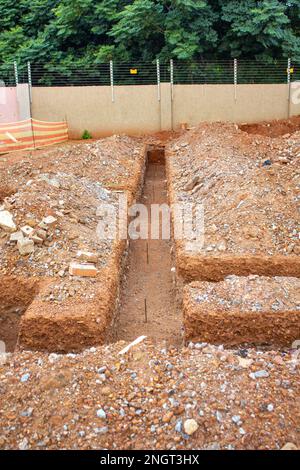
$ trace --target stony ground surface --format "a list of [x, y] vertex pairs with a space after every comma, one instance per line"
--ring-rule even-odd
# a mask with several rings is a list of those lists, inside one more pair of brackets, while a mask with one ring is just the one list
[[[145, 341], [125, 354], [118, 354], [127, 343], [121, 342], [90, 349], [78, 354], [63, 355], [23, 351], [0, 355], [0, 449], [9, 449], [295, 449], [300, 447], [299, 351], [290, 349], [282, 350], [243, 348], [230, 349], [199, 343], [180, 348]], [[299, 131], [286, 135], [285, 123], [279, 123], [275, 138], [267, 125], [246, 130], [255, 133], [247, 134], [234, 125], [216, 123], [181, 133], [168, 147], [174, 155], [174, 163], [177, 173], [175, 188], [182, 200], [203, 199], [210, 212], [208, 219], [207, 253], [231, 252], [299, 254], [299, 228], [297, 215], [300, 143]], [[113, 198], [112, 190], [130, 189], [130, 177], [138, 167], [138, 149], [142, 148], [143, 140], [115, 136], [109, 139], [77, 145], [64, 145], [45, 152], [12, 154], [0, 158], [0, 205], [11, 212], [18, 228], [24, 224], [35, 227], [45, 215], [51, 215], [58, 219], [57, 225], [50, 227], [42, 246], [36, 244], [34, 254], [22, 258], [6, 231], [0, 230], [0, 274], [49, 275], [58, 281], [46, 295], [48, 300], [61, 305], [65, 299], [79, 292], [81, 296], [93, 290], [96, 280], [69, 282], [67, 266], [79, 248], [94, 250], [93, 242], [85, 244], [96, 224], [91, 209], [97, 198]], [[169, 135], [146, 138], [150, 142], [170, 139]], [[99, 258], [97, 267], [103, 267], [108, 257]], [[63, 259], [56, 248], [62, 248]]]
[[201, 304], [207, 309], [211, 308], [214, 311], [218, 312], [222, 311], [233, 312], [237, 311], [242, 314], [246, 314], [250, 312], [285, 312], [300, 311], [300, 281], [298, 278], [280, 277], [267, 277], [253, 275], [246, 277], [230, 276], [226, 277], [224, 281], [219, 283], [197, 282], [190, 285], [192, 297], [196, 303]]
[[[42, 313], [49, 306], [56, 313], [65, 302], [83, 303], [83, 312], [88, 310], [87, 303], [95, 298], [107, 275], [101, 278], [101, 274], [106, 267], [118, 262], [118, 257], [122, 256], [114, 239], [98, 239], [97, 229], [102, 213], [97, 211], [101, 204], [113, 204], [118, 214], [118, 203], [120, 192], [127, 194], [129, 200], [137, 192], [143, 161], [143, 142], [139, 139], [122, 136], [114, 136], [109, 138], [87, 143], [70, 143], [48, 150], [33, 152], [15, 152], [0, 158], [0, 298], [7, 294], [9, 286], [14, 320], [7, 308], [8, 301], [0, 303], [0, 335], [5, 342], [16, 336], [14, 331], [24, 310], [19, 292], [22, 287], [17, 279], [23, 278], [35, 278], [42, 282], [47, 279], [47, 285], [40, 294], [43, 303]], [[94, 277], [77, 277], [78, 270], [73, 273], [70, 269], [75, 262], [83, 270], [89, 260], [85, 254], [90, 252], [92, 259], [88, 268]], [[8, 280], [7, 276], [11, 276], [11, 285], [3, 287], [3, 279]]]
[[[300, 254], [299, 225], [299, 197], [300, 171], [299, 167], [300, 147], [300, 131], [278, 137], [262, 136], [242, 131], [234, 124], [219, 123], [209, 124], [203, 123], [197, 128], [190, 131], [169, 143], [167, 147], [174, 176], [173, 183], [177, 200], [192, 203], [203, 202], [205, 214], [205, 244], [202, 251], [210, 255], [232, 253], [250, 255]], [[263, 126], [256, 128], [257, 133]]]
[[193, 344], [180, 350], [170, 347], [166, 349], [163, 344], [142, 343], [123, 355], [118, 354], [126, 343], [121, 342], [100, 348], [92, 348], [78, 355], [63, 355], [20, 352], [6, 358], [6, 363], [0, 366], [0, 448], [5, 449], [223, 449], [282, 449], [287, 443], [289, 448], [300, 447], [299, 380], [299, 351], [258, 351], [251, 349], [226, 350], [205, 344]]
[[111, 253], [113, 244], [111, 240], [97, 240], [96, 229], [99, 218], [97, 207], [102, 203], [117, 204], [119, 191], [125, 190], [132, 191], [139, 175], [143, 143], [134, 138], [113, 136], [113, 137], [85, 144], [70, 144], [41, 153], [35, 154], [32, 159], [29, 153], [21, 159], [14, 160], [16, 152], [12, 157], [0, 158], [0, 209], [8, 211], [11, 215], [18, 231], [25, 226], [40, 231], [40, 224], [44, 217], [53, 216], [57, 221], [44, 232], [42, 243], [35, 243], [33, 252], [24, 257], [20, 256], [16, 241], [10, 241], [11, 232], [0, 227], [0, 274], [10, 274], [44, 276], [54, 276], [65, 279], [70, 262], [75, 259], [78, 250], [82, 250], [100, 253], [98, 267], [105, 266]]
[[227, 346], [247, 344], [282, 346], [290, 346], [300, 339], [300, 279], [287, 277], [268, 277], [252, 275], [246, 277], [238, 276], [227, 276], [224, 281], [216, 282], [193, 282], [185, 286], [183, 298], [183, 311], [185, 340], [204, 341], [216, 344], [222, 344]]

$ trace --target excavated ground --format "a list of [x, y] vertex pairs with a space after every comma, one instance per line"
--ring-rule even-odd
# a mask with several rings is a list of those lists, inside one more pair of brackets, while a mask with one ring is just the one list
[[144, 204], [148, 211], [148, 229], [149, 239], [131, 241], [126, 275], [120, 302], [121, 306], [119, 318], [118, 333], [118, 340], [134, 341], [138, 336], [144, 335], [156, 342], [164, 341], [168, 344], [178, 345], [182, 344], [182, 320], [176, 293], [175, 278], [172, 272], [173, 262], [171, 254], [172, 246], [170, 240], [161, 239], [161, 225], [162, 219], [160, 219], [160, 240], [151, 240], [151, 204], [164, 204], [168, 203], [166, 178], [164, 148], [152, 150], [148, 150], [147, 157], [147, 167], [145, 178], [144, 188], [140, 202]]
[[[300, 447], [299, 382], [299, 354], [292, 342], [300, 339], [299, 258], [299, 167], [300, 145], [298, 121], [294, 120], [239, 127], [228, 124], [202, 124], [196, 129], [144, 138], [113, 137], [83, 144], [73, 143], [35, 152], [18, 152], [0, 157], [0, 209], [9, 211], [18, 230], [26, 225], [38, 231], [43, 217], [52, 216], [57, 220], [45, 229], [45, 238], [34, 245], [34, 252], [22, 257], [9, 232], [0, 228], [0, 340], [5, 342], [7, 354], [0, 353], [0, 449], [108, 448], [123, 449], [153, 448], [160, 449], [294, 449]], [[190, 252], [183, 241], [169, 242], [164, 240], [144, 241], [100, 241], [95, 237], [99, 203], [108, 202], [116, 206], [121, 192], [127, 194], [130, 205], [135, 199], [146, 204], [170, 202], [203, 202], [205, 211], [205, 246], [198, 252]], [[97, 255], [92, 265], [98, 271], [93, 279], [69, 275], [69, 264], [76, 260], [79, 249]], [[121, 349], [141, 334], [150, 338], [120, 355]], [[166, 173], [159, 157], [162, 144], [165, 148]], [[183, 283], [183, 321], [178, 303]], [[182, 346], [181, 326], [189, 346]], [[149, 160], [144, 174], [147, 151]], [[41, 350], [32, 353], [21, 349]]]
[[[52, 351], [74, 351], [105, 342], [113, 330], [114, 315], [121, 275], [121, 266], [126, 247], [125, 240], [99, 240], [96, 235], [98, 221], [97, 208], [102, 204], [110, 204], [117, 208], [119, 195], [123, 193], [127, 195], [129, 205], [139, 192], [144, 170], [144, 143], [139, 139], [115, 136], [111, 138], [85, 144], [68, 145], [31, 155], [29, 151], [21, 160], [15, 153], [1, 161], [1, 186], [6, 196], [2, 207], [11, 214], [18, 231], [24, 227], [35, 230], [43, 239], [34, 244], [34, 251], [21, 257], [15, 241], [11, 241], [9, 231], [0, 231], [0, 275], [3, 284], [7, 276], [15, 276], [15, 287], [19, 278], [36, 278], [39, 282], [39, 291], [27, 308], [26, 313], [14, 324], [20, 330], [15, 332], [20, 347]], [[78, 251], [90, 252], [96, 256], [95, 267], [98, 271], [93, 279], [69, 275], [69, 265], [76, 260]], [[54, 217], [55, 222], [49, 226], [42, 226], [44, 217]], [[6, 188], [18, 188], [17, 192], [10, 191]], [[7, 328], [3, 319], [2, 328]]]

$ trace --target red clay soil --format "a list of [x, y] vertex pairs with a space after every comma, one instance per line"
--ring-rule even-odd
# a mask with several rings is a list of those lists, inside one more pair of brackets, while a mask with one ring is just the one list
[[272, 278], [255, 276], [242, 277], [230, 276], [222, 282], [215, 283], [203, 282], [194, 282], [185, 287], [183, 300], [185, 337], [186, 341], [206, 342], [214, 344], [222, 344], [228, 346], [246, 344], [267, 345], [291, 347], [293, 342], [300, 339], [300, 279], [284, 277], [276, 277]]
[[[148, 265], [146, 241], [131, 242], [128, 273], [122, 292], [118, 336], [124, 340], [95, 348], [94, 344], [112, 339], [109, 334], [116, 328], [114, 324], [125, 244], [101, 244], [97, 265], [98, 277], [91, 279], [70, 279], [67, 268], [79, 249], [96, 250], [95, 239], [97, 192], [108, 188], [107, 198], [114, 200], [111, 189], [127, 190], [131, 200], [138, 195], [143, 175], [142, 140], [116, 136], [99, 142], [59, 147], [37, 157], [20, 158], [13, 155], [0, 158], [0, 175], [4, 198], [8, 188], [18, 188], [18, 192], [4, 200], [5, 207], [11, 211], [18, 226], [37, 223], [49, 207], [58, 216], [58, 224], [50, 230], [45, 243], [31, 256], [21, 257], [5, 232], [0, 232], [0, 286], [0, 314], [23, 313], [20, 339], [25, 347], [47, 349], [46, 353], [15, 350], [13, 354], [0, 354], [0, 449], [208, 449], [296, 449], [300, 447], [299, 426], [299, 351], [290, 348], [269, 350], [240, 347], [230, 349], [201, 342], [178, 348], [172, 344], [181, 345], [181, 318], [177, 308], [173, 266], [170, 243], [161, 240], [148, 242]], [[203, 268], [214, 258], [219, 264], [213, 274], [217, 280], [226, 274], [222, 269], [224, 256], [257, 256], [262, 263], [278, 254], [298, 266], [299, 251], [296, 180], [299, 176], [299, 132], [290, 137], [276, 139], [250, 135], [229, 124], [202, 124], [198, 129], [184, 133], [170, 144], [168, 134], [147, 138], [147, 142], [165, 141], [168, 148], [169, 198], [174, 203], [178, 195], [187, 200], [205, 199], [209, 217]], [[269, 330], [290, 340], [295, 333], [288, 330], [299, 324], [277, 322], [276, 314], [284, 310], [278, 300], [287, 302], [286, 311], [299, 315], [289, 304], [294, 299], [296, 282], [285, 280], [276, 287], [269, 280], [261, 285], [269, 290], [252, 292], [251, 305], [265, 313], [274, 293], [285, 287], [287, 292], [276, 295], [269, 324], [259, 317], [257, 334], [265, 336]], [[231, 334], [232, 324], [222, 301], [230, 304], [230, 311], [238, 308], [236, 302], [248, 307], [241, 312], [245, 319], [250, 317], [248, 292], [233, 288], [232, 296], [221, 284], [202, 283], [186, 287], [192, 307], [198, 311], [199, 298], [211, 290], [213, 294], [209, 308], [221, 302], [222, 319], [207, 339], [213, 342], [222, 331], [225, 344]], [[162, 165], [149, 165], [142, 202], [167, 202], [165, 177]], [[201, 341], [203, 330], [209, 335], [212, 320], [206, 309], [201, 315], [207, 320], [201, 332], [196, 317], [191, 319], [192, 327]], [[125, 354], [119, 354], [128, 342], [143, 334], [152, 339], [132, 348]], [[19, 317], [13, 317], [13, 335], [7, 338], [11, 351], [16, 340]], [[199, 177], [196, 193], [184, 188], [198, 171]], [[91, 348], [77, 354], [49, 354], [49, 351], [77, 351], [93, 344]], [[44, 281], [36, 295], [34, 279]], [[145, 298], [147, 309], [147, 323], [145, 323]], [[181, 248], [177, 243], [177, 262]], [[271, 157], [271, 165], [262, 165]], [[244, 328], [244, 319], [240, 318], [240, 327]], [[181, 256], [182, 270], [186, 259]], [[26, 283], [18, 284], [27, 275]], [[258, 304], [265, 299], [265, 307]]]
[[300, 130], [300, 116], [296, 116], [286, 120], [280, 120], [266, 121], [258, 123], [252, 124], [245, 124], [239, 125], [240, 129], [250, 134], [255, 134], [264, 136], [275, 137], [281, 136], [293, 133]]
[[32, 279], [8, 276], [8, 277], [1, 279], [0, 288], [0, 340], [5, 342], [7, 352], [13, 352], [16, 346], [18, 338], [19, 324], [22, 316], [33, 300], [38, 291], [38, 282], [36, 279]]
[[[118, 329], [118, 339], [122, 340], [131, 341], [144, 334], [155, 342], [164, 341], [170, 344], [180, 345], [182, 341], [181, 334], [181, 315], [176, 301], [175, 276], [172, 272], [171, 243], [167, 240], [147, 240], [131, 240], [127, 272], [121, 296], [121, 305]], [[150, 210], [151, 204], [162, 204], [167, 202], [167, 194], [165, 169], [163, 164], [155, 163], [150, 163], [146, 172], [145, 184], [141, 202]], [[151, 223], [149, 223], [149, 233], [151, 229]]]

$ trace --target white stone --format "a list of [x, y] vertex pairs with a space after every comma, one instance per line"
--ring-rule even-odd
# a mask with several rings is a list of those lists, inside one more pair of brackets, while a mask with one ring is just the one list
[[5, 210], [4, 211], [0, 211], [0, 226], [3, 230], [11, 232], [13, 232], [16, 230], [16, 226], [13, 220], [13, 217], [11, 213]]
[[94, 277], [96, 276], [98, 271], [94, 265], [95, 264], [88, 263], [90, 264], [83, 264], [72, 262], [71, 261], [69, 268], [69, 274], [73, 276], [88, 277]]
[[199, 426], [197, 422], [193, 419], [189, 419], [184, 422], [184, 430], [187, 435], [191, 435], [195, 433], [198, 430]]
[[78, 251], [76, 256], [79, 260], [88, 262], [93, 263], [97, 263], [98, 259], [98, 255], [95, 253], [87, 251], [80, 251], [82, 250]]
[[21, 231], [17, 231], [17, 232], [12, 233], [10, 237], [10, 242], [18, 242], [18, 241], [23, 239], [24, 237], [23, 233]]
[[54, 217], [50, 215], [51, 216], [44, 217], [42, 220], [42, 224], [45, 224], [47, 227], [50, 226], [54, 225], [57, 221], [58, 220]]
[[27, 238], [23, 238], [22, 240], [18, 240], [17, 245], [19, 252], [21, 255], [25, 255], [30, 254], [34, 252], [34, 241]]
[[23, 234], [24, 234], [26, 238], [27, 237], [33, 234], [34, 230], [33, 228], [28, 225], [24, 225], [26, 226], [21, 227], [21, 230]]
[[298, 450], [297, 446], [293, 443], [287, 442], [289, 443], [287, 443], [283, 446], [281, 450], [288, 451], [294, 451]]
[[30, 238], [34, 243], [38, 245], [42, 245], [44, 240], [41, 238], [35, 233], [33, 233], [30, 237]]

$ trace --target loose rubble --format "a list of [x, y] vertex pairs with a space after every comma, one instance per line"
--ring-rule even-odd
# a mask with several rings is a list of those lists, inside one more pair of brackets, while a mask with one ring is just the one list
[[[144, 145], [142, 139], [115, 136], [90, 143], [63, 145], [51, 150], [32, 154], [29, 160], [23, 158], [14, 162], [13, 156], [6, 162], [0, 161], [0, 172], [1, 184], [6, 188], [0, 212], [0, 279], [13, 276], [39, 279], [39, 295], [35, 297], [20, 322], [19, 344], [26, 348], [33, 348], [64, 351], [75, 350], [104, 342], [113, 321], [121, 275], [120, 267], [126, 250], [126, 243], [122, 240], [98, 237], [97, 228], [101, 218], [98, 212], [102, 204], [109, 204], [117, 210], [120, 194], [127, 198], [129, 205], [138, 192], [143, 175], [144, 157]], [[10, 192], [9, 187], [19, 189]], [[12, 283], [18, 285], [18, 280], [14, 279]]]
[[[8, 358], [5, 364], [0, 366], [0, 448], [5, 449], [120, 449], [163, 449], [167, 450], [196, 449], [294, 449], [300, 448], [299, 419], [299, 350], [259, 351], [250, 348], [232, 350], [200, 343], [191, 343], [188, 347], [179, 349], [144, 341], [120, 356], [119, 352], [127, 345], [123, 342], [87, 350], [82, 353], [65, 355], [30, 352], [18, 352]], [[247, 358], [248, 364], [239, 365], [242, 358]], [[279, 366], [278, 357], [282, 360]]]
[[[300, 131], [287, 136], [271, 137], [248, 134], [239, 129], [237, 125], [226, 123], [203, 123], [168, 144], [166, 150], [169, 179], [169, 189], [171, 202], [176, 203], [203, 204], [205, 221], [204, 245], [179, 240], [176, 242], [178, 270], [183, 277], [196, 280], [220, 280], [229, 274], [246, 275], [250, 274], [300, 276], [300, 241], [299, 236], [300, 226], [298, 217], [300, 172], [299, 168], [300, 146]], [[265, 166], [266, 161], [271, 163]]]
[[194, 282], [187, 285], [184, 290], [183, 301], [184, 326], [186, 340], [198, 341], [230, 345], [246, 343], [251, 344], [270, 344], [279, 346], [290, 346], [300, 338], [300, 279], [285, 277], [264, 277], [252, 275], [247, 277], [227, 276], [223, 282]]

